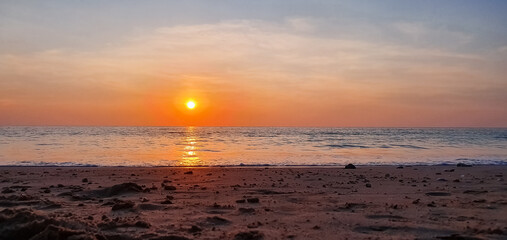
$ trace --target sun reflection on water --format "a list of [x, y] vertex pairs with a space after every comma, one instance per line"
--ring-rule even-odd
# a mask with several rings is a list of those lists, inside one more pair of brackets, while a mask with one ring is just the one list
[[196, 131], [194, 127], [187, 127], [185, 130], [185, 135], [183, 140], [183, 144], [184, 146], [181, 158], [179, 165], [186, 166], [191, 166], [202, 165], [202, 163], [197, 153], [198, 148], [198, 144], [196, 135], [195, 131]]

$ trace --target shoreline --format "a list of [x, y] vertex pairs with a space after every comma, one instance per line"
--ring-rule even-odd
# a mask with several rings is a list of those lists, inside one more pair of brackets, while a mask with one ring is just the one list
[[261, 164], [225, 165], [200, 165], [178, 166], [167, 165], [153, 166], [119, 165], [115, 166], [101, 165], [92, 165], [94, 164], [86, 165], [0, 165], [0, 168], [21, 167], [32, 167], [37, 168], [41, 167], [58, 168], [263, 168], [268, 167], [277, 168], [344, 168], [348, 164], [352, 164], [359, 167], [430, 167], [434, 166], [451, 167], [460, 167], [459, 164], [464, 164], [470, 167], [477, 166], [507, 166], [507, 161], [498, 161], [500, 162], [495, 164], [491, 163], [483, 163], [485, 164], [477, 163], [462, 162], [450, 163], [429, 164], [419, 163], [411, 164], [407, 163], [393, 164], [356, 164], [352, 163], [340, 164], [326, 164], [304, 165], [279, 165]]
[[247, 167], [48, 167], [19, 166], [0, 167], [0, 220], [0, 239], [50, 239], [56, 236], [72, 236], [76, 239], [147, 239], [152, 240], [175, 239], [387, 239], [397, 238], [424, 239], [467, 237], [471, 239], [506, 239], [507, 227], [501, 224], [507, 222], [507, 184], [504, 179], [507, 174], [507, 165], [475, 165], [471, 167], [459, 167], [447, 165], [425, 166], [386, 166], [356, 165], [357, 169], [345, 169], [341, 167], [275, 167], [271, 166]]

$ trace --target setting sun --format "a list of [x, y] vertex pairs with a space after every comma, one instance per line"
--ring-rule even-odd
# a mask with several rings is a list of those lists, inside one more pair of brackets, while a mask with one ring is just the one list
[[194, 109], [196, 107], [196, 103], [193, 101], [188, 101], [186, 104], [187, 108], [190, 109]]

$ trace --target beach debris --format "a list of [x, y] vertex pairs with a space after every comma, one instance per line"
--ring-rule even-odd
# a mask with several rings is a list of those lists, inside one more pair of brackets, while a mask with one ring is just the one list
[[345, 167], [345, 169], [356, 169], [356, 166], [352, 164], [347, 164]]

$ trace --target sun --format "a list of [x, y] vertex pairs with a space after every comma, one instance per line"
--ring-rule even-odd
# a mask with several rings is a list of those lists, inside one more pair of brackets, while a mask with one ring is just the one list
[[196, 103], [193, 101], [189, 101], [186, 103], [186, 107], [189, 109], [194, 109], [196, 107]]

